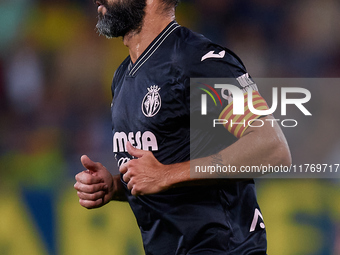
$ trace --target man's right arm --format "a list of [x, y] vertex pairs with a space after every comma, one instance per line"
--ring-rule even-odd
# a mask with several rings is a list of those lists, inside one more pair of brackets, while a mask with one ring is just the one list
[[81, 161], [86, 170], [79, 173], [75, 176], [76, 181], [74, 187], [77, 191], [78, 196], [80, 205], [88, 209], [98, 208], [108, 203], [112, 200], [123, 201], [127, 201], [125, 196], [123, 184], [122, 184], [120, 179], [120, 175], [112, 175], [102, 164], [98, 162], [94, 162], [86, 156], [82, 156]]

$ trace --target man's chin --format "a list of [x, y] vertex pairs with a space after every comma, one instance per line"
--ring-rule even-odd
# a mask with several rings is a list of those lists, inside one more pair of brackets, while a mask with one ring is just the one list
[[121, 30], [117, 30], [113, 31], [111, 27], [106, 24], [104, 24], [100, 21], [99, 21], [96, 26], [98, 35], [102, 35], [109, 39], [113, 38], [124, 37], [124, 35], [127, 33]]

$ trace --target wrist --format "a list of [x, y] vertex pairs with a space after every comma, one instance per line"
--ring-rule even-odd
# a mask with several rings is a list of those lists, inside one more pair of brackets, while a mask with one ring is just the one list
[[166, 165], [164, 173], [165, 178], [164, 183], [164, 185], [166, 189], [170, 188], [177, 187], [179, 183], [190, 181], [190, 163], [189, 161], [187, 162], [178, 163], [167, 165]]
[[171, 175], [172, 171], [171, 170], [173, 165], [164, 165], [163, 176], [164, 176], [163, 181], [163, 183], [161, 185], [164, 190], [166, 190], [170, 188], [173, 184], [173, 178], [172, 178], [173, 176]]

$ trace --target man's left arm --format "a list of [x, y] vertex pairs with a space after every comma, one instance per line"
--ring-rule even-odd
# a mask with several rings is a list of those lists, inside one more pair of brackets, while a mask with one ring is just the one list
[[[208, 176], [203, 175], [198, 178], [190, 178], [190, 164], [200, 166], [208, 166], [218, 164], [222, 166], [233, 166], [238, 170], [243, 166], [258, 166], [262, 165], [281, 166], [279, 165], [288, 166], [291, 164], [291, 157], [287, 142], [281, 129], [272, 116], [267, 116], [262, 118], [265, 124], [261, 127], [248, 127], [241, 138], [233, 144], [216, 154], [206, 157], [192, 160], [187, 162], [165, 165], [159, 162], [150, 151], [145, 151], [134, 148], [129, 142], [127, 146], [129, 154], [136, 158], [124, 164], [119, 169], [123, 176], [124, 181], [127, 182], [128, 187], [133, 195], [143, 195], [161, 192], [173, 187], [181, 186], [200, 185], [204, 181], [205, 185], [209, 182], [223, 182], [225, 178], [253, 178], [254, 174], [250, 177], [245, 173], [227, 173], [223, 179], [213, 179], [214, 177], [221, 178], [221, 175], [206, 173]], [[151, 172], [150, 169], [156, 169]]]

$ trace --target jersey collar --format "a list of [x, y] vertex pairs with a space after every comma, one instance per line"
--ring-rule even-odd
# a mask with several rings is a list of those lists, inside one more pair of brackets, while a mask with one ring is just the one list
[[135, 76], [137, 72], [141, 67], [156, 51], [160, 46], [173, 31], [180, 27], [180, 26], [176, 21], [172, 21], [172, 22], [168, 24], [166, 28], [158, 35], [137, 60], [135, 64], [132, 64], [132, 62], [130, 62], [129, 67], [129, 71], [128, 75], [131, 76]]

